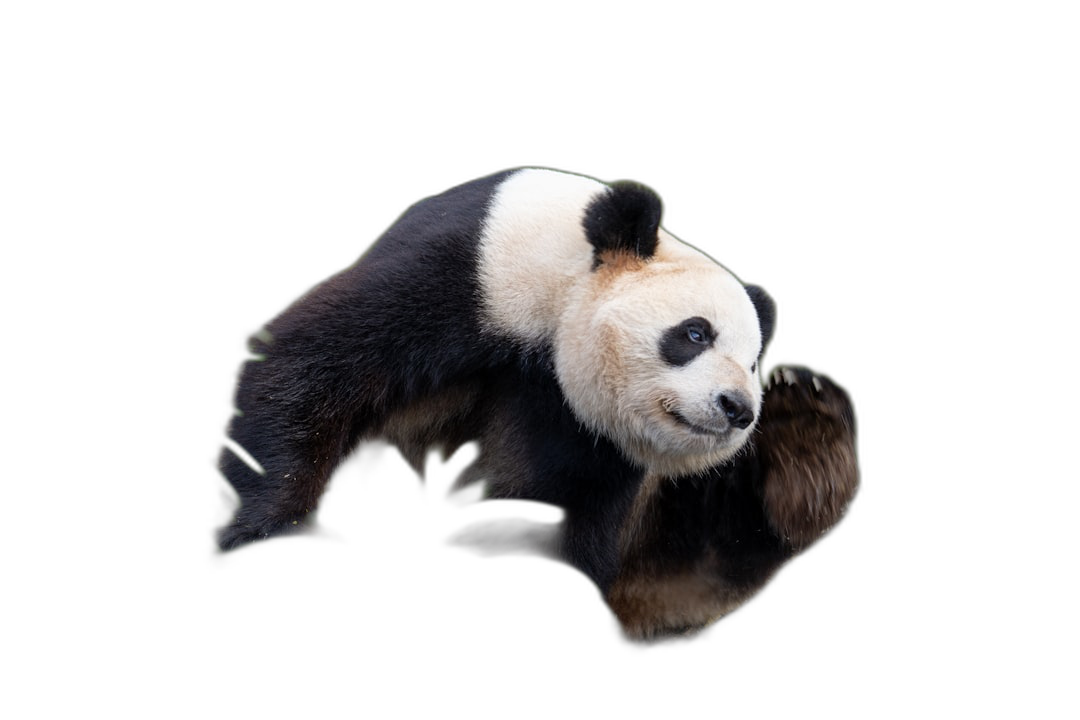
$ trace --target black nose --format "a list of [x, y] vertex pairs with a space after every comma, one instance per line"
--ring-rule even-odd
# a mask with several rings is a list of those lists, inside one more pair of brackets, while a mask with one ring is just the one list
[[740, 429], [744, 429], [750, 425], [754, 419], [754, 414], [750, 407], [750, 404], [747, 398], [739, 393], [733, 393], [729, 394], [721, 394], [717, 401], [719, 405], [732, 425]]

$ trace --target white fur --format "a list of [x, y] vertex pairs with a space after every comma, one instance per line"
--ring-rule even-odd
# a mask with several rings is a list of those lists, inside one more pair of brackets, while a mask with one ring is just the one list
[[585, 210], [597, 195], [608, 191], [606, 186], [591, 178], [545, 169], [525, 169], [516, 172], [501, 184], [489, 209], [480, 246], [480, 284], [484, 291], [485, 319], [489, 328], [533, 345], [551, 340], [569, 287], [590, 272], [593, 253], [581, 224]]
[[[717, 262], [661, 230], [655, 256], [647, 262], [626, 262], [593, 270], [593, 250], [580, 223], [590, 202], [607, 187], [589, 178], [546, 170], [520, 170], [500, 186], [490, 209], [481, 246], [480, 271], [485, 322], [490, 329], [512, 336], [527, 345], [553, 344], [557, 378], [571, 407], [582, 422], [615, 441], [630, 460], [662, 476], [700, 472], [736, 453], [753, 429], [732, 428], [716, 402], [720, 393], [738, 391], [751, 400], [755, 418], [760, 410], [760, 381], [751, 369], [760, 353], [760, 331], [755, 308], [741, 283]], [[708, 319], [718, 335], [712, 347], [683, 367], [672, 367], [662, 359], [659, 347], [663, 331], [695, 315]], [[676, 420], [672, 412], [696, 426], [697, 431]]]

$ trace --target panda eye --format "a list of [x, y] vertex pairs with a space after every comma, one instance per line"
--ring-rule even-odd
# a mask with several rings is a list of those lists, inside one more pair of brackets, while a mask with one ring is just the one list
[[711, 345], [715, 338], [711, 324], [706, 319], [698, 317], [691, 317], [681, 323], [685, 339], [693, 344], [707, 347]]
[[670, 365], [677, 367], [685, 366], [710, 348], [716, 340], [717, 336], [708, 320], [702, 317], [693, 316], [667, 328], [659, 339], [659, 352], [662, 359]]

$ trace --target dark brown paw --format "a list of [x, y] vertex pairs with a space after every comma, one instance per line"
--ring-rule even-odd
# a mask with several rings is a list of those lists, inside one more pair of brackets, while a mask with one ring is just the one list
[[811, 543], [839, 521], [858, 486], [859, 477], [855, 445], [855, 421], [853, 408], [846, 392], [828, 378], [801, 367], [784, 366], [773, 370], [766, 388], [762, 414], [756, 440], [764, 474], [764, 499], [769, 519], [775, 531], [794, 548], [799, 549]]

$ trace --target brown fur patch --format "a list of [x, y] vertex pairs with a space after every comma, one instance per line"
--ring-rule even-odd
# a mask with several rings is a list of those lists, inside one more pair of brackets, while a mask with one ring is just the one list
[[841, 390], [821, 376], [811, 380], [807, 376], [791, 384], [781, 381], [773, 384], [766, 393], [761, 423], [768, 429], [758, 444], [765, 481], [763, 490], [767, 516], [774, 530], [794, 548], [800, 549], [810, 544], [839, 521], [858, 487], [859, 476], [854, 437], [854, 423], [849, 402]]
[[648, 260], [632, 252], [608, 250], [598, 254], [600, 265], [595, 271], [597, 275], [597, 280], [605, 285], [613, 281], [619, 276], [626, 273], [640, 271], [648, 264]]
[[[602, 386], [621, 390], [628, 375], [625, 354], [618, 352], [603, 353], [600, 358], [602, 378]], [[600, 346], [608, 348], [617, 348], [624, 347], [628, 344], [625, 335], [625, 331], [613, 324], [606, 324], [600, 328], [598, 342]]]
[[647, 638], [702, 628], [741, 605], [753, 593], [745, 589], [736, 588], [724, 582], [714, 570], [718, 561], [712, 553], [706, 553], [694, 567], [682, 572], [660, 575], [645, 572], [623, 573], [608, 593], [608, 602], [629, 636], [637, 638]]

